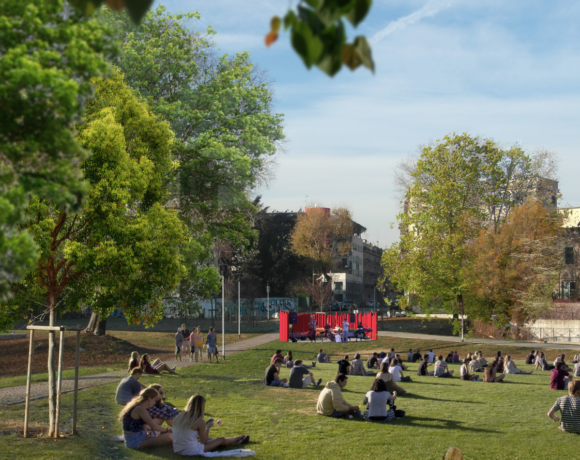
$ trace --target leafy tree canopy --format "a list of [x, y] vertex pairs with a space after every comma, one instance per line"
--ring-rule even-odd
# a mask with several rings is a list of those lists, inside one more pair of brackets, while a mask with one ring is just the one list
[[33, 268], [38, 254], [38, 248], [28, 230], [20, 228], [30, 193], [47, 200], [70, 212], [79, 209], [88, 188], [78, 167], [87, 155], [77, 141], [71, 127], [80, 121], [86, 100], [92, 95], [91, 78], [105, 74], [108, 68], [106, 60], [116, 52], [115, 43], [106, 25], [96, 20], [86, 20], [77, 13], [66, 9], [64, 0], [37, 0], [27, 1], [5, 0], [0, 3], [0, 272], [0, 302], [10, 295], [9, 283], [20, 281], [28, 269]]

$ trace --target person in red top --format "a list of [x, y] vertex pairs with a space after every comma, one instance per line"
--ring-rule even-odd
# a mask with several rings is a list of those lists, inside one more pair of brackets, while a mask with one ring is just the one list
[[566, 389], [570, 380], [569, 375], [567, 371], [563, 369], [563, 364], [561, 361], [556, 363], [556, 367], [549, 372], [551, 372], [550, 377], [550, 388], [553, 390], [562, 390]]
[[280, 360], [284, 361], [284, 357], [282, 354], [282, 350], [276, 350], [276, 353], [272, 356], [271, 360], [271, 364], [275, 364], [274, 363], [276, 359], [280, 359]]

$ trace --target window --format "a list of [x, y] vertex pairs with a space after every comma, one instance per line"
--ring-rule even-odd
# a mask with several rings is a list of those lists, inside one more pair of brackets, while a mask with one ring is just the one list
[[566, 265], [570, 265], [574, 264], [574, 248], [572, 247], [566, 247], [565, 250], [565, 263]]
[[335, 282], [334, 285], [334, 290], [342, 291], [343, 289], [343, 283], [341, 282]]
[[574, 281], [564, 280], [566, 281], [562, 281], [561, 286], [561, 298], [564, 299], [572, 299], [576, 298], [576, 282]]

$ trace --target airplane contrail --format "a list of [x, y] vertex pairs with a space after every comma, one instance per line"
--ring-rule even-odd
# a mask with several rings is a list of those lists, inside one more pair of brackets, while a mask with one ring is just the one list
[[408, 15], [391, 22], [383, 29], [378, 32], [371, 37], [371, 43], [375, 44], [387, 36], [408, 26], [416, 23], [422, 19], [436, 14], [441, 11], [450, 7], [454, 2], [454, 0], [428, 0], [424, 6], [418, 10]]

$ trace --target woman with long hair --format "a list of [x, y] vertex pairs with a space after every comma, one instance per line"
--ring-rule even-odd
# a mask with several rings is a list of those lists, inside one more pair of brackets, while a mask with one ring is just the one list
[[380, 367], [380, 372], [376, 375], [376, 379], [379, 379], [384, 381], [386, 385], [388, 391], [392, 393], [396, 392], [399, 395], [406, 395], [406, 390], [397, 384], [394, 380], [393, 375], [389, 371], [389, 363], [385, 360]]
[[132, 373], [130, 372], [135, 368], [140, 368], [140, 358], [138, 352], [134, 351], [131, 354], [128, 367], [128, 373]]
[[[147, 409], [153, 407], [159, 398], [159, 394], [156, 389], [148, 388], [141, 391], [139, 395], [126, 404], [119, 414], [119, 420], [123, 425], [125, 447], [133, 449], [140, 449], [168, 445], [172, 442], [171, 428], [165, 428], [157, 424], [148, 414]], [[148, 437], [144, 427], [146, 424], [153, 430], [160, 432], [158, 436], [152, 437]]]
[[511, 355], [507, 355], [506, 358], [504, 365], [505, 373], [508, 374], [530, 374], [534, 371], [528, 371], [530, 372], [523, 371], [517, 368], [514, 362], [511, 358]]
[[294, 366], [294, 362], [293, 358], [292, 351], [289, 350], [284, 358], [284, 364], [285, 364], [287, 368], [291, 368]]
[[504, 372], [497, 376], [498, 361], [494, 360], [489, 366], [485, 368], [484, 373], [484, 382], [494, 383], [502, 381], [505, 376]]
[[188, 401], [183, 411], [175, 419], [173, 425], [173, 449], [175, 453], [188, 456], [199, 455], [209, 452], [221, 446], [229, 446], [235, 444], [244, 444], [250, 441], [249, 435], [244, 435], [233, 438], [228, 438], [222, 437], [209, 439], [209, 430], [213, 425], [213, 419], [204, 420], [205, 406], [206, 399], [200, 395], [194, 395]]
[[143, 354], [141, 358], [140, 366], [144, 373], [151, 374], [159, 374], [163, 371], [167, 371], [171, 374], [177, 374], [175, 367], [171, 368], [165, 363], [160, 362], [158, 363], [150, 363], [148, 354]]
[[395, 413], [393, 407], [394, 402], [397, 396], [396, 391], [392, 394], [387, 391], [386, 383], [381, 379], [375, 379], [370, 389], [366, 394], [362, 405], [368, 404], [368, 411], [365, 411], [364, 415], [365, 421], [386, 422], [395, 419]]
[[478, 380], [479, 376], [476, 374], [469, 374], [468, 363], [467, 359], [468, 358], [464, 359], [463, 363], [460, 369], [460, 376], [461, 380], [465, 380], [467, 381], [474, 380]]

